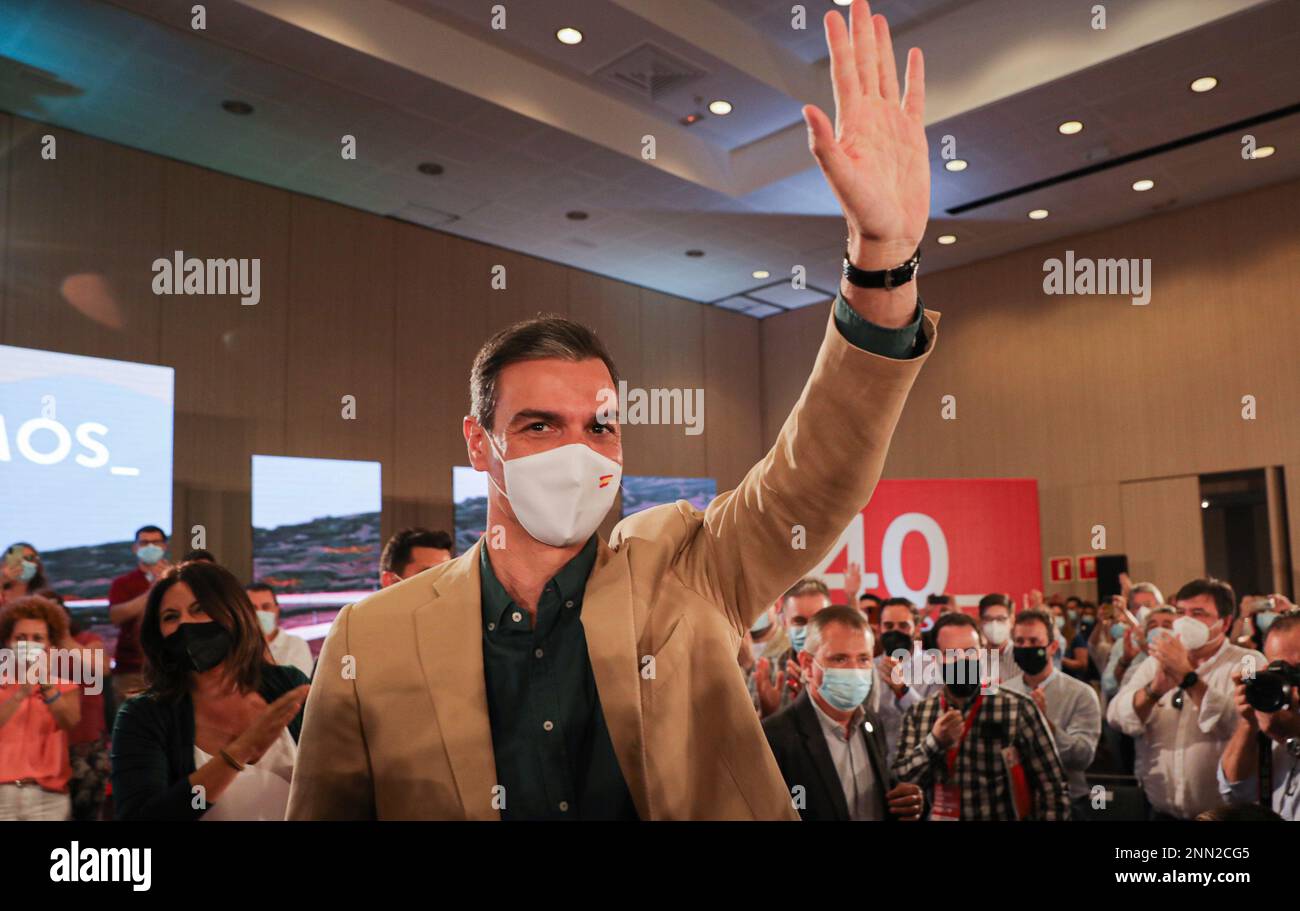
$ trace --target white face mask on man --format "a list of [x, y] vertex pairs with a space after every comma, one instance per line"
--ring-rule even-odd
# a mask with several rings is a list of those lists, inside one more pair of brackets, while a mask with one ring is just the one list
[[[1181, 616], [1173, 622], [1173, 632], [1186, 648], [1190, 651], [1195, 651], [1205, 645], [1213, 635], [1212, 628], [1191, 616]], [[1217, 630], [1217, 622], [1213, 628]]]
[[490, 433], [484, 429], [491, 447], [501, 461], [507, 490], [503, 490], [489, 474], [489, 480], [510, 503], [516, 517], [527, 533], [540, 542], [557, 547], [567, 546], [586, 540], [597, 529], [612, 505], [621, 481], [621, 466], [582, 443], [569, 444], [507, 461]]

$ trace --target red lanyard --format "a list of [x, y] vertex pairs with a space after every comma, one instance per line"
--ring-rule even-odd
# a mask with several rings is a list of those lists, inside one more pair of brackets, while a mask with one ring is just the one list
[[[949, 776], [953, 773], [958, 752], [971, 728], [981, 706], [983, 694], [979, 694], [975, 699], [971, 706], [970, 714], [966, 717], [961, 735], [954, 747], [948, 750], [946, 758]], [[940, 693], [940, 707], [945, 713], [948, 709], [946, 695]]]

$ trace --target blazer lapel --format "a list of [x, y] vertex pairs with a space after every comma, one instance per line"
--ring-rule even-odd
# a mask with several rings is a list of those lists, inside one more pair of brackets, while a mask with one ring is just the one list
[[833, 804], [837, 821], [848, 821], [850, 817], [847, 803], [844, 796], [842, 784], [834, 767], [821, 725], [808, 693], [804, 690], [794, 704], [795, 713], [805, 745], [820, 778]]
[[649, 804], [645, 763], [638, 640], [630, 575], [626, 555], [613, 550], [599, 538], [596, 562], [588, 579], [581, 610], [581, 620], [602, 710], [617, 758], [640, 818], [646, 820], [654, 818]]
[[482, 540], [458, 559], [459, 566], [446, 570], [435, 583], [431, 600], [417, 608], [414, 615], [417, 650], [463, 811], [468, 820], [500, 819], [500, 813], [492, 804], [496, 771], [486, 694], [482, 646], [482, 617], [479, 563]]
[[[891, 789], [892, 781], [890, 777], [891, 772], [879, 748], [879, 743], [874, 733], [868, 733], [864, 727], [857, 733], [865, 738], [869, 758], [872, 765], [877, 788], [879, 792], [886, 819], [891, 818], [888, 809], [887, 792]], [[871, 724], [874, 732], [882, 723], [878, 715], [872, 712], [867, 712], [862, 724]]]

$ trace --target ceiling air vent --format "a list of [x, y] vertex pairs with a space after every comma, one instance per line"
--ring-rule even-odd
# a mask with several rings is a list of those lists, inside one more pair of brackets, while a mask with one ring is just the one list
[[594, 75], [600, 79], [612, 82], [636, 93], [647, 100], [656, 101], [705, 75], [704, 71], [650, 42], [646, 42], [598, 70]]

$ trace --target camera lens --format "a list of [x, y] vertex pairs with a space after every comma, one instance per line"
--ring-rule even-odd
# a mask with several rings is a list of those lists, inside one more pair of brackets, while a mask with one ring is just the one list
[[1268, 713], [1276, 712], [1287, 706], [1288, 700], [1289, 681], [1282, 673], [1272, 670], [1259, 671], [1252, 680], [1247, 681], [1245, 691], [1247, 702], [1257, 711]]

